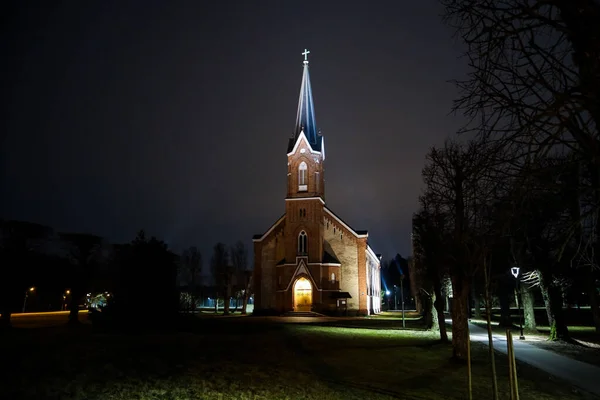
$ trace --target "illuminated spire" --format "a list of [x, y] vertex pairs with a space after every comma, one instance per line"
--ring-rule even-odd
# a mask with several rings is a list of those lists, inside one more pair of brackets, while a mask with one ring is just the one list
[[310, 51], [306, 50], [302, 53], [304, 60], [303, 74], [296, 120], [294, 135], [296, 140], [302, 129], [312, 148], [317, 151], [320, 151], [321, 144], [316, 125], [313, 99], [308, 66], [309, 63], [308, 58]]

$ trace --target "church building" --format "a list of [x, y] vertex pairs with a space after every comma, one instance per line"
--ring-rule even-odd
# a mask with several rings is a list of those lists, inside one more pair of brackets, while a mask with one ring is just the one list
[[287, 194], [285, 200], [285, 213], [265, 233], [254, 236], [254, 274], [253, 278], [255, 313], [265, 313], [304, 312], [311, 311], [329, 314], [366, 315], [380, 312], [381, 299], [380, 270], [380, 256], [376, 255], [369, 245], [367, 231], [354, 230], [325, 204], [325, 149], [324, 138], [317, 129], [307, 56], [309, 52], [305, 51], [302, 81], [294, 133], [287, 146]]

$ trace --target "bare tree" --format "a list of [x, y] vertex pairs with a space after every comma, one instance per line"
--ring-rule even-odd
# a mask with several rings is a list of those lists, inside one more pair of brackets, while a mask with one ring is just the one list
[[86, 294], [92, 279], [97, 262], [101, 256], [101, 248], [103, 241], [101, 237], [89, 234], [71, 233], [64, 233], [59, 235], [64, 243], [71, 266], [69, 276], [70, 286], [70, 304], [69, 323], [79, 323], [78, 317], [79, 305]]
[[231, 296], [232, 267], [230, 265], [229, 254], [226, 245], [222, 243], [217, 243], [213, 249], [213, 255], [211, 261], [211, 268], [215, 283], [215, 288], [216, 292], [215, 299], [215, 313], [218, 309], [218, 299], [222, 297], [224, 304], [224, 315], [229, 315], [229, 304]]
[[[239, 294], [243, 301], [242, 308], [242, 314], [246, 314], [248, 301], [251, 294], [252, 271], [248, 269], [248, 252], [246, 247], [243, 242], [239, 241], [231, 248], [231, 258], [236, 279], [236, 286]], [[237, 302], [236, 307], [237, 309]]]
[[427, 301], [425, 312], [425, 317], [427, 328], [440, 331], [440, 338], [442, 342], [447, 342], [448, 338], [446, 330], [444, 311], [444, 297], [442, 287], [442, 282], [447, 273], [447, 265], [444, 236], [445, 232], [445, 217], [439, 213], [431, 212], [430, 208], [425, 200], [421, 198], [422, 209], [413, 216], [413, 252], [415, 263], [416, 280], [419, 285], [421, 291], [425, 294]]
[[589, 261], [582, 271], [588, 275], [588, 291], [596, 328], [600, 331], [600, 309], [594, 283], [594, 271], [600, 264], [600, 136], [598, 130], [600, 119], [600, 2], [593, 0], [440, 0], [445, 7], [445, 19], [467, 46], [466, 54], [470, 69], [468, 79], [456, 82], [462, 94], [455, 104], [455, 110], [463, 112], [470, 120], [462, 131], [476, 133], [512, 150], [511, 163], [518, 169], [529, 163], [559, 153], [570, 152], [583, 166], [578, 186], [580, 218], [573, 219], [566, 242], [575, 239], [578, 243], [578, 248]]
[[500, 183], [496, 176], [498, 169], [497, 149], [484, 141], [470, 141], [465, 143], [449, 140], [440, 148], [432, 148], [426, 158], [426, 164], [423, 170], [423, 177], [426, 187], [424, 196], [429, 204], [434, 205], [438, 213], [446, 216], [446, 229], [445, 244], [448, 273], [452, 282], [453, 304], [451, 311], [452, 317], [452, 332], [453, 354], [456, 359], [467, 359], [469, 297], [472, 281], [481, 265], [481, 255], [484, 248], [481, 241], [482, 234], [486, 224], [482, 216], [498, 194]]
[[188, 288], [190, 293], [190, 302], [189, 307], [192, 312], [196, 309], [197, 302], [200, 295], [202, 263], [202, 256], [197, 247], [193, 246], [184, 250], [181, 257], [181, 267], [186, 279]]

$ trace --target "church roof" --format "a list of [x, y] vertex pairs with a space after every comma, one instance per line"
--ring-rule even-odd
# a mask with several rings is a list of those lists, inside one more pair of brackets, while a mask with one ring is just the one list
[[253, 242], [258, 242], [262, 240], [270, 234], [281, 222], [285, 220], [285, 214], [283, 214], [265, 233], [261, 234], [257, 234], [253, 235]]
[[335, 299], [348, 299], [352, 298], [352, 297], [349, 292], [331, 292], [330, 294], [330, 298]]
[[327, 213], [333, 217], [339, 222], [347, 229], [356, 236], [359, 237], [364, 237], [368, 236], [368, 231], [366, 230], [356, 230], [352, 228], [344, 221], [329, 208], [328, 207], [324, 207], [324, 209]]
[[325, 248], [323, 252], [322, 263], [327, 264], [341, 264], [341, 263], [334, 253], [330, 252], [326, 249]]
[[289, 141], [288, 148], [288, 153], [292, 150], [302, 130], [303, 130], [306, 137], [312, 149], [316, 151], [321, 151], [321, 138], [316, 125], [313, 96], [310, 80], [308, 61], [306, 57], [309, 52], [305, 49], [305, 57], [301, 87], [298, 106], [297, 115], [294, 131], [294, 137]]

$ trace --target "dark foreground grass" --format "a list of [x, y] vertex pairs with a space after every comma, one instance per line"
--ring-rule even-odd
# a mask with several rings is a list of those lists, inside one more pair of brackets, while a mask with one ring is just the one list
[[[205, 319], [185, 332], [146, 334], [95, 334], [89, 325], [70, 330], [64, 327], [37, 329], [16, 329], [0, 336], [1, 368], [0, 399], [62, 399], [67, 400], [110, 399], [220, 399], [320, 399], [467, 399], [466, 367], [450, 362], [451, 346], [437, 344], [435, 336], [425, 331], [382, 330], [330, 327], [318, 325], [284, 324], [253, 318]], [[532, 368], [519, 366], [521, 399], [579, 399], [587, 397], [576, 393], [567, 385]], [[473, 345], [474, 394], [476, 399], [491, 399], [486, 347]], [[498, 365], [503, 398], [507, 398], [507, 364], [501, 356]]]

